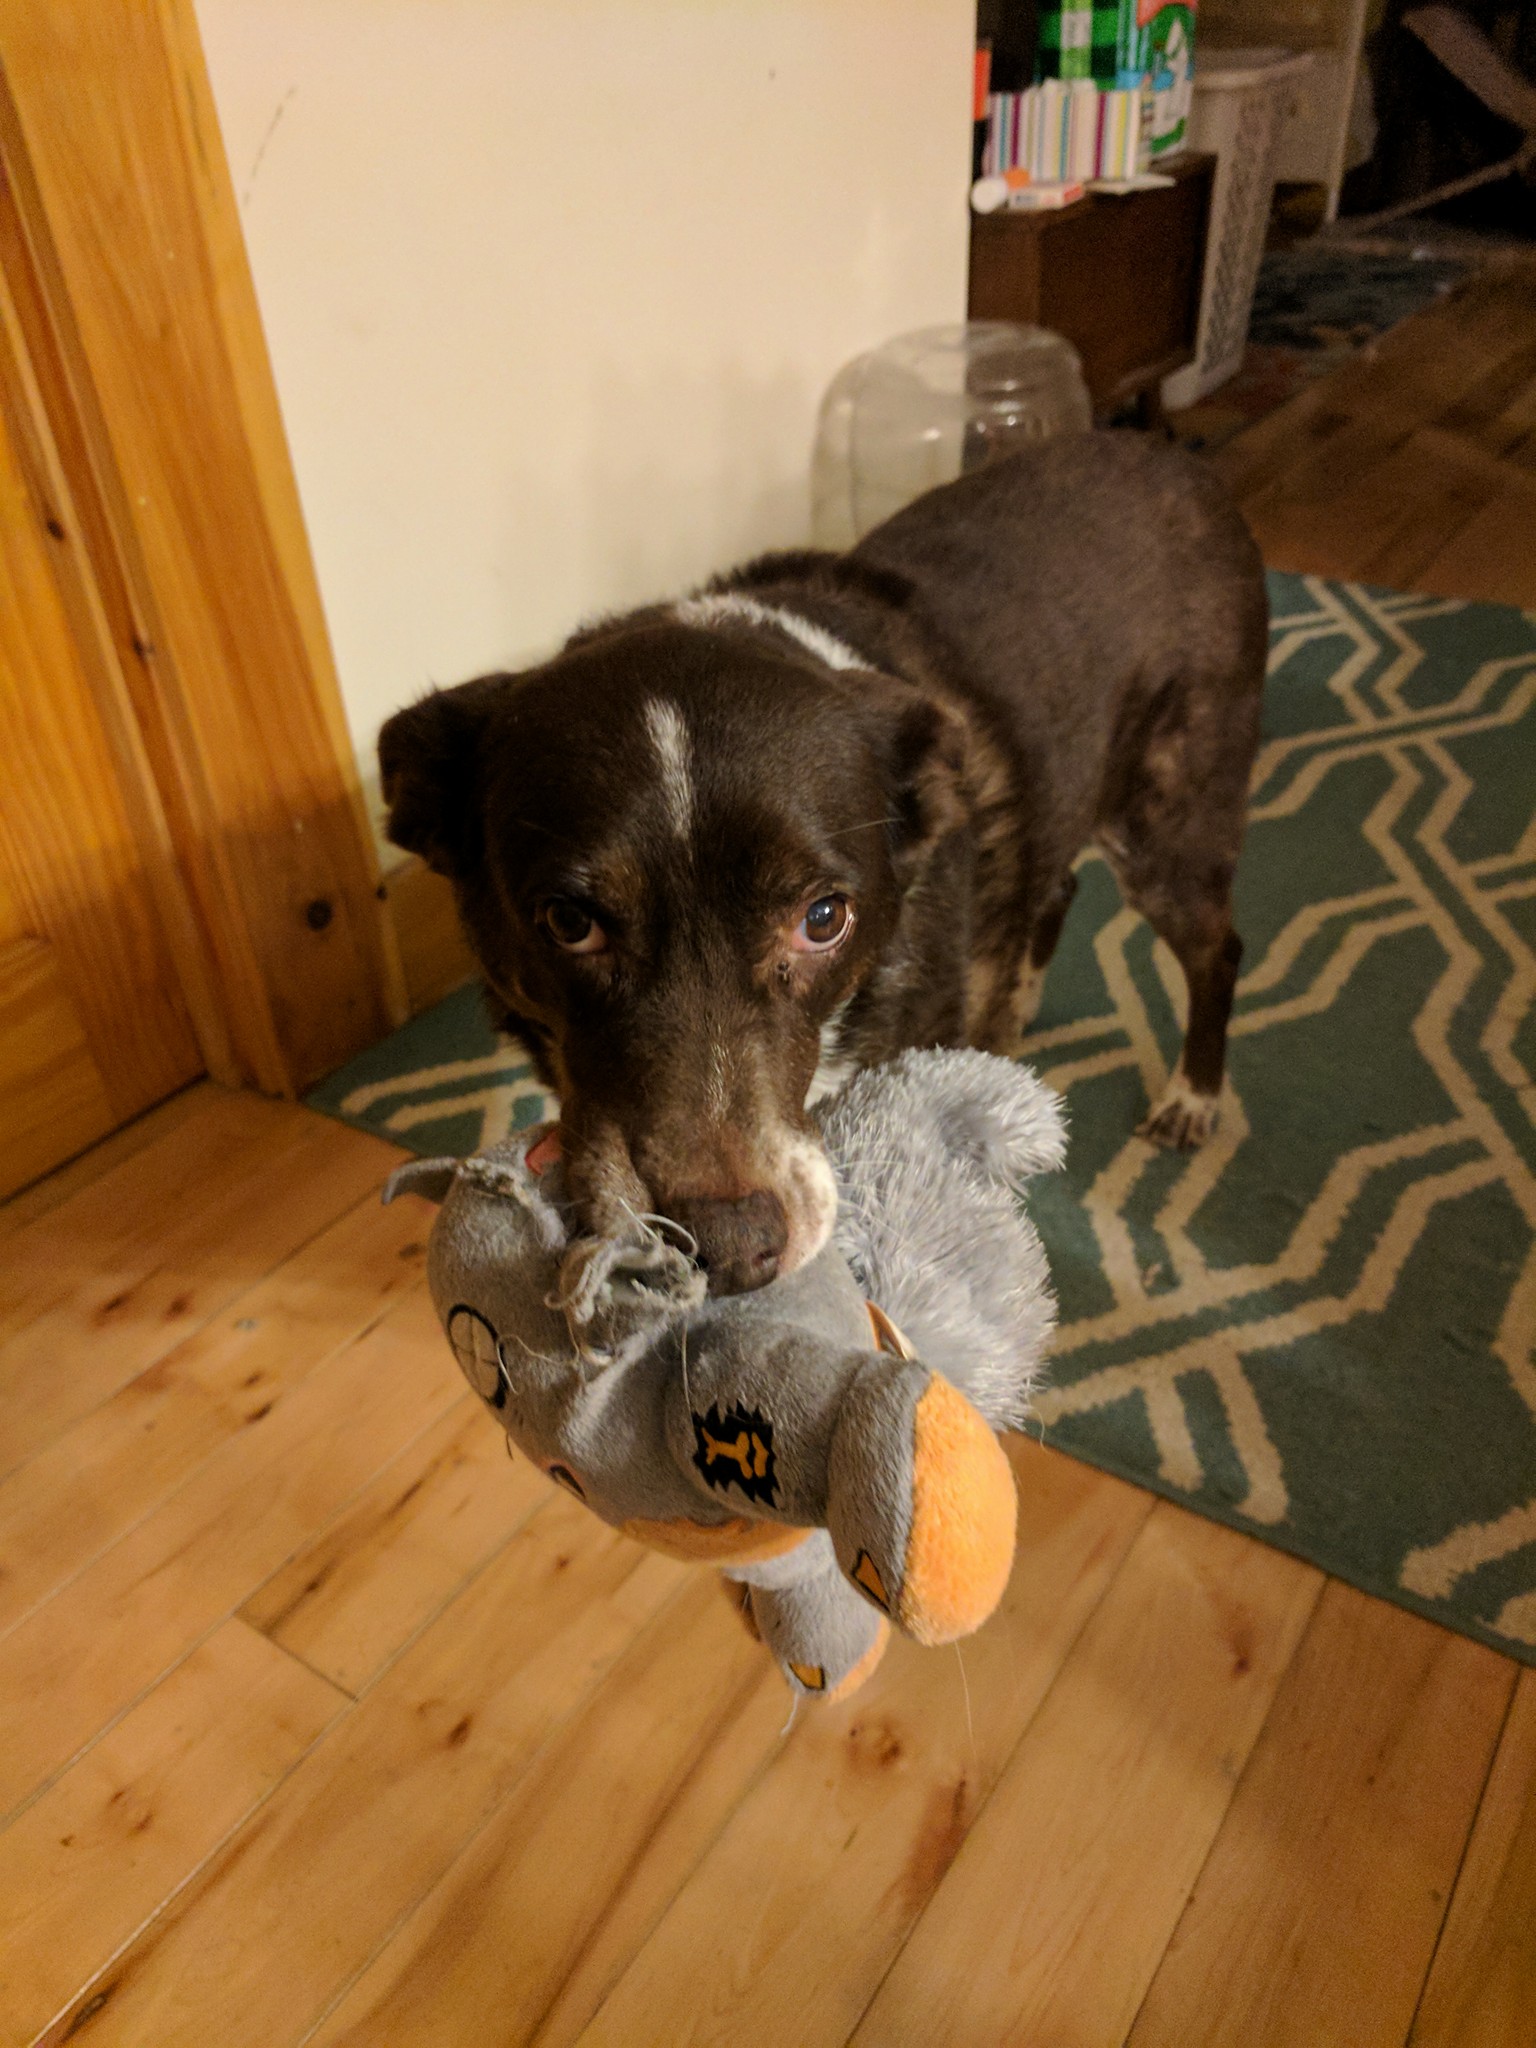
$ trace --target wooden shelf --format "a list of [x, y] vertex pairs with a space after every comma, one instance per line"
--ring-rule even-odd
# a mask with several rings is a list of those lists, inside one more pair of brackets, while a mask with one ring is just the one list
[[1078, 350], [1096, 413], [1104, 417], [1133, 402], [1155, 419], [1161, 379], [1193, 359], [1215, 157], [1189, 152], [1163, 166], [1174, 182], [1171, 186], [1119, 196], [1091, 193], [1069, 207], [1047, 212], [1003, 212], [971, 218], [969, 313], [971, 320], [1000, 319], [1042, 326], [1064, 335]]

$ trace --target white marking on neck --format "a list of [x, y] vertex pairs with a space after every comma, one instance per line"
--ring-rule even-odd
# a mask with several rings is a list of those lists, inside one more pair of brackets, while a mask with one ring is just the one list
[[740, 593], [721, 593], [684, 600], [673, 607], [673, 615], [680, 623], [708, 627], [741, 622], [782, 631], [835, 671], [869, 667], [873, 664], [829, 631], [783, 606], [766, 604]]
[[681, 710], [669, 701], [654, 698], [646, 701], [644, 708], [645, 725], [659, 764], [661, 798], [670, 825], [678, 840], [687, 841], [693, 821], [694, 799], [690, 737]]
[[807, 1092], [805, 1106], [809, 1108], [839, 1091], [859, 1069], [859, 1062], [856, 1056], [840, 1047], [841, 1028], [851, 997], [836, 1007], [820, 1029], [820, 1057]]

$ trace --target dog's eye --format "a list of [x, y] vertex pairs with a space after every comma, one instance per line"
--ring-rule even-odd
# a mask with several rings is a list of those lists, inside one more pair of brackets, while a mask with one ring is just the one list
[[555, 898], [544, 904], [538, 914], [539, 921], [552, 939], [565, 951], [581, 954], [593, 954], [603, 951], [607, 945], [607, 937], [601, 926], [575, 899]]
[[828, 894], [810, 903], [790, 942], [797, 951], [821, 952], [830, 950], [847, 937], [853, 926], [854, 916], [852, 905], [844, 895]]

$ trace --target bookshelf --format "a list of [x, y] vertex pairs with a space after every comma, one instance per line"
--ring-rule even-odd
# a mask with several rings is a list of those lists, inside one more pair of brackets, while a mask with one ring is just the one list
[[1078, 351], [1097, 417], [1105, 418], [1133, 404], [1146, 426], [1161, 419], [1161, 379], [1193, 360], [1215, 157], [1190, 152], [1158, 166], [1174, 181], [1168, 187], [1116, 196], [1092, 193], [1060, 210], [972, 215], [968, 315], [971, 320], [1005, 320], [1042, 326], [1063, 334]]

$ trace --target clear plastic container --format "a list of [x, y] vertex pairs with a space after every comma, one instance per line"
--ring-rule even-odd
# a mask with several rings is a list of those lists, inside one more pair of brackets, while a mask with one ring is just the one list
[[1026, 446], [1092, 426], [1091, 406], [1077, 353], [1064, 338], [1044, 329], [1000, 321], [926, 328], [896, 338], [846, 364], [833, 379], [820, 408], [812, 469], [814, 538], [818, 546], [842, 550], [927, 490]]

